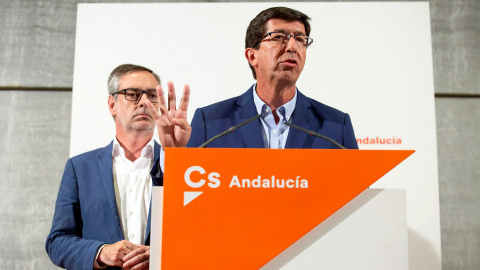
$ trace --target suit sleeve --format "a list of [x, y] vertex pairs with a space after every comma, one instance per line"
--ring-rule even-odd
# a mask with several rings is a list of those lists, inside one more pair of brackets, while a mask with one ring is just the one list
[[358, 146], [354, 132], [352, 123], [348, 114], [345, 114], [344, 125], [343, 136], [343, 140], [342, 144], [348, 149], [358, 149]]
[[55, 211], [52, 223], [52, 227], [46, 241], [46, 250], [50, 258], [55, 265], [71, 270], [92, 270], [97, 249], [104, 243], [100, 241], [83, 239], [82, 236], [82, 230], [83, 224], [81, 214], [81, 207], [79, 199], [79, 193], [75, 169], [71, 159], [67, 162], [60, 186], [55, 207]]
[[204, 114], [202, 109], [196, 109], [194, 116], [191, 123], [192, 131], [191, 136], [187, 145], [187, 147], [198, 147], [203, 144], [207, 140], [206, 135], [206, 123]]

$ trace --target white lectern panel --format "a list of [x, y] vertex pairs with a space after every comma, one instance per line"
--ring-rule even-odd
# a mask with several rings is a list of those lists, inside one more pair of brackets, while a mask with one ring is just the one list
[[366, 270], [404, 270], [408, 269], [408, 247], [406, 213], [406, 199], [405, 190], [393, 189], [367, 189], [346, 205], [262, 268], [262, 270], [272, 269], [301, 269], [305, 270], [309, 269]]

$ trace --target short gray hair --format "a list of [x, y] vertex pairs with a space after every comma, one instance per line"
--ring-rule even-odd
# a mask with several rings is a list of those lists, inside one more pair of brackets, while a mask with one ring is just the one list
[[149, 72], [154, 76], [160, 86], [161, 82], [160, 77], [155, 73], [151, 70], [145, 67], [137, 65], [131, 64], [124, 64], [115, 68], [111, 73], [108, 79], [108, 91], [109, 95], [111, 95], [117, 91], [119, 90], [119, 81], [121, 77], [130, 73], [138, 71], [145, 71]]

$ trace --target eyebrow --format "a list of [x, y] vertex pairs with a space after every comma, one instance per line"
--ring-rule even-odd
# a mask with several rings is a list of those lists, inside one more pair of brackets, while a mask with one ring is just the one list
[[[278, 32], [286, 34], [290, 34], [288, 33], [290, 32], [284, 29], [275, 29], [271, 31], [266, 31], [269, 32]], [[292, 34], [295, 35], [301, 35], [306, 36], [306, 33], [305, 33], [301, 31], [296, 31]]]
[[[125, 88], [118, 91], [127, 90], [143, 90], [142, 88], [128, 87], [130, 88]], [[143, 91], [156, 91], [156, 88], [147, 88]]]

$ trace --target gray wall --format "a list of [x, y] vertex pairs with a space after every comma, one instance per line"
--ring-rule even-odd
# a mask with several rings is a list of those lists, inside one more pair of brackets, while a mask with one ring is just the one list
[[[0, 201], [0, 265], [0, 269], [56, 269], [50, 262], [44, 250], [44, 242], [50, 228], [58, 186], [69, 151], [71, 100], [76, 14], [77, 2], [110, 2], [114, 1], [16, 0], [0, 0], [0, 193], [2, 197]], [[431, 0], [430, 4], [431, 12], [438, 150], [443, 269], [480, 269], [480, 167], [478, 161], [480, 157], [480, 32], [480, 0]]]

